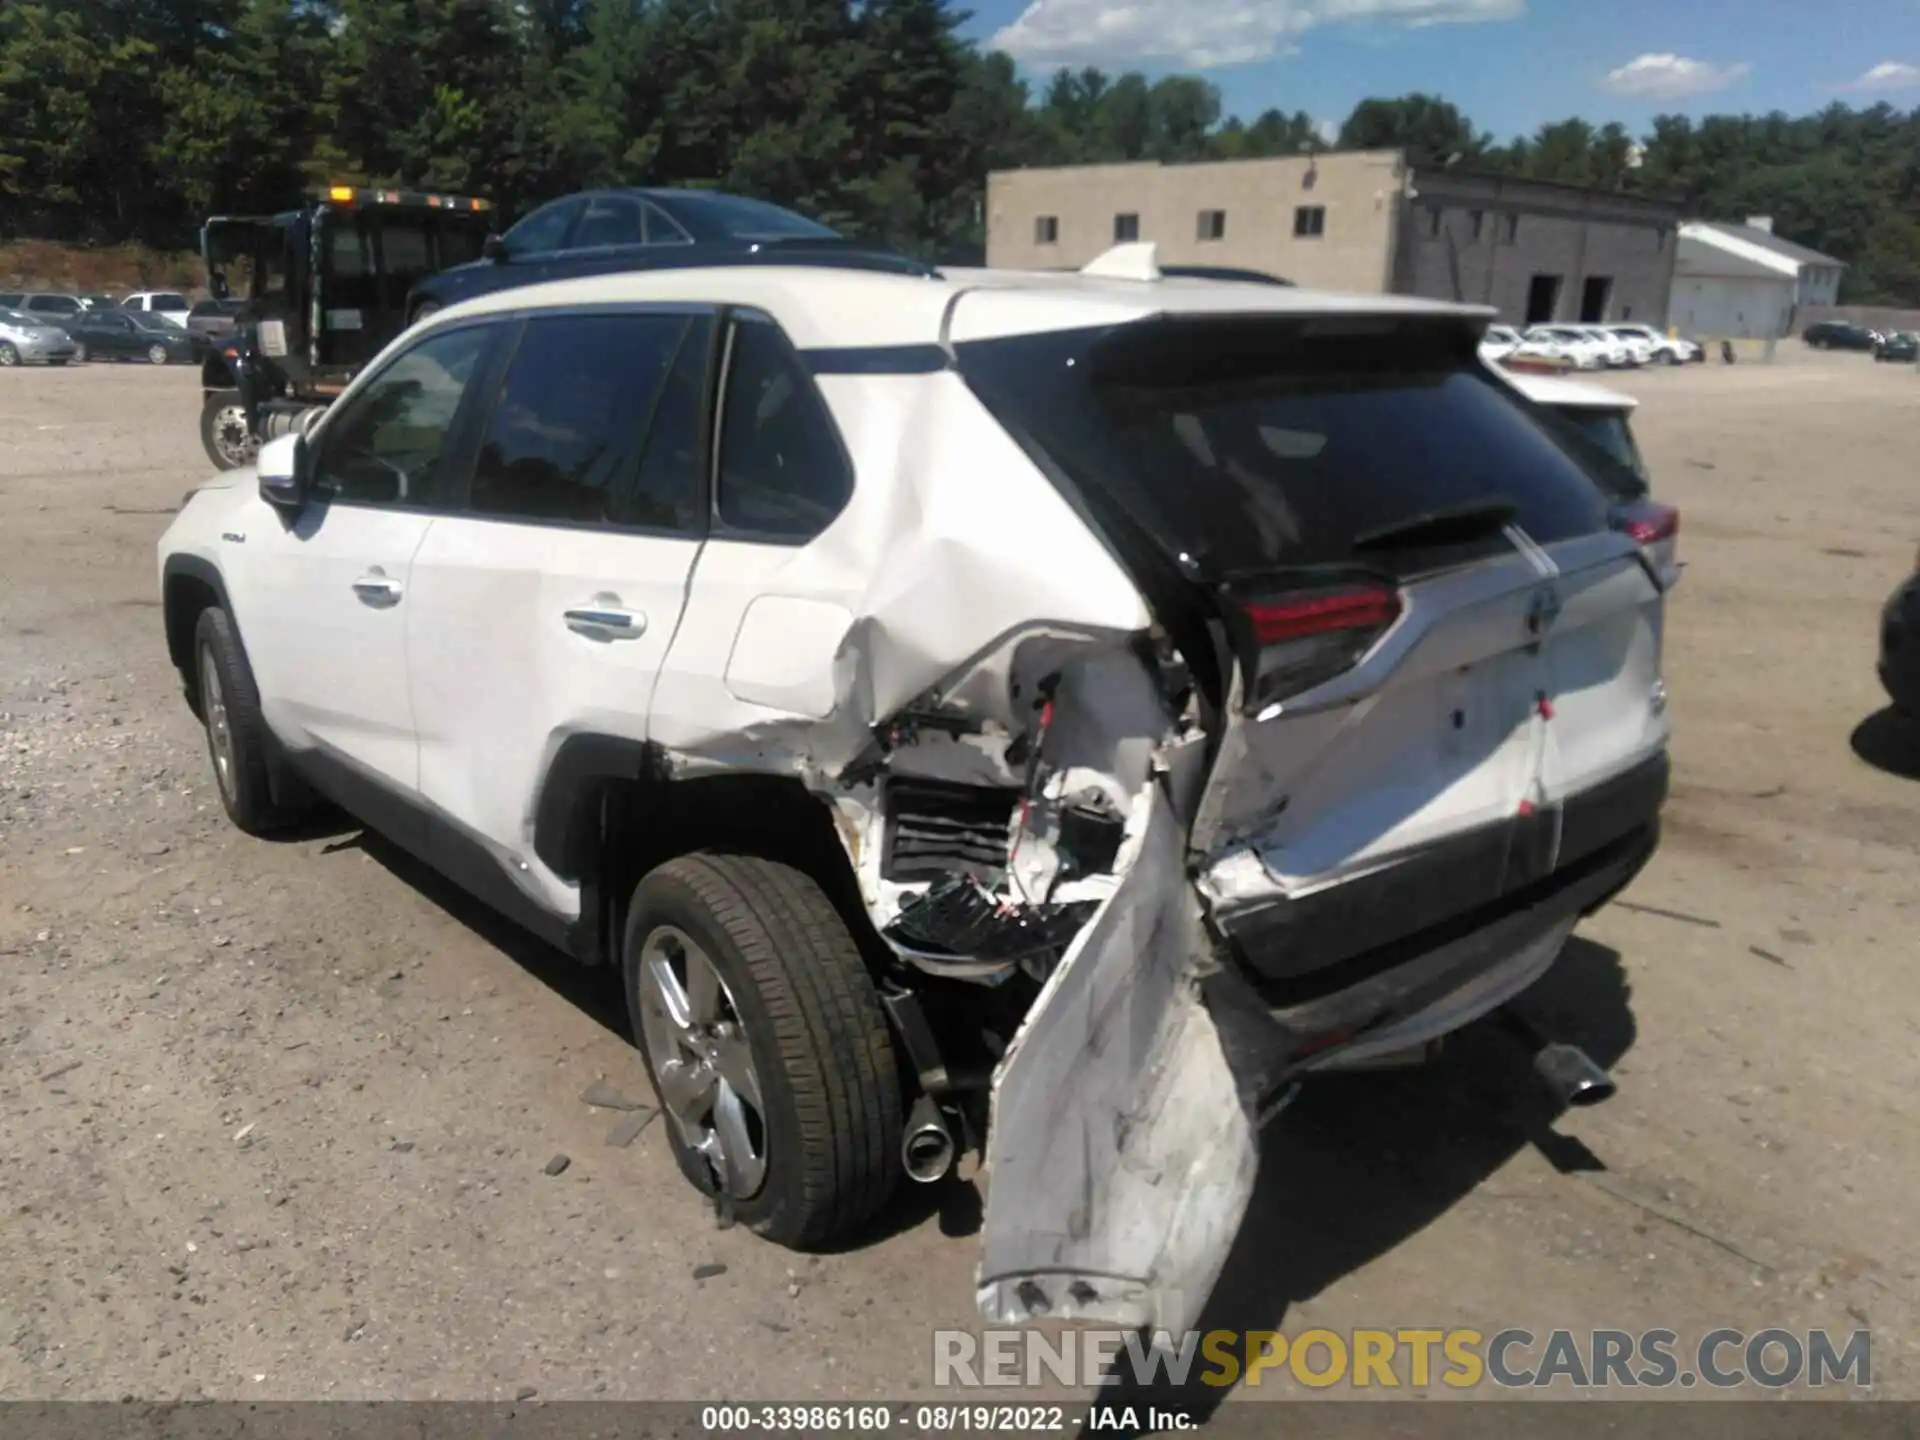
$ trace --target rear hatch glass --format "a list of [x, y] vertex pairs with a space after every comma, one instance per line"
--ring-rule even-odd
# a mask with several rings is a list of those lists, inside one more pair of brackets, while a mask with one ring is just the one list
[[1163, 320], [966, 343], [959, 348], [959, 370], [997, 419], [1051, 471], [1066, 478], [1098, 513], [1121, 514], [1197, 579], [1228, 580], [1289, 570], [1361, 566], [1403, 577], [1513, 551], [1504, 529], [1515, 524], [1542, 546], [1607, 528], [1607, 499], [1559, 429], [1484, 371], [1473, 332], [1452, 318], [1303, 317], [1211, 318]]

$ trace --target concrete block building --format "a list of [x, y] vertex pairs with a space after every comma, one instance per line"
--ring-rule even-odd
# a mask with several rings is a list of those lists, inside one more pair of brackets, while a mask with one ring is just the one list
[[1492, 305], [1506, 322], [1630, 320], [1665, 325], [1679, 211], [1665, 202], [1573, 187], [1439, 170], [1414, 173], [1397, 149], [1179, 165], [1136, 163], [996, 172], [989, 177], [987, 207], [988, 264], [1023, 269], [1077, 269], [1117, 242], [1154, 241], [1162, 264], [1245, 268], [1273, 274], [1303, 286], [1370, 293], [1401, 293]]

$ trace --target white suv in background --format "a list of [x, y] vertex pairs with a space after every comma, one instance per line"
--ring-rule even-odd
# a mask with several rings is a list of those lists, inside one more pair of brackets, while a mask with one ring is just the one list
[[186, 296], [177, 292], [134, 292], [123, 297], [118, 304], [119, 309], [146, 312], [167, 320], [184, 328], [192, 308]]
[[[795, 1247], [830, 1243], [876, 1212], [902, 1175], [932, 1181], [977, 1145], [990, 1175], [978, 1298], [985, 1315], [1187, 1328], [1217, 1278], [1253, 1186], [1256, 1131], [1303, 1074], [1411, 1054], [1515, 996], [1552, 965], [1577, 922], [1628, 883], [1653, 852], [1667, 778], [1660, 585], [1575, 450], [1475, 357], [1489, 313], [1414, 300], [1160, 276], [1145, 245], [1075, 275], [726, 265], [542, 283], [451, 306], [396, 339], [313, 426], [193, 493], [158, 546], [167, 644], [205, 729], [224, 807], [249, 832], [283, 825], [319, 792], [587, 963], [616, 966], [685, 1177], [757, 1232]], [[1597, 1098], [1611, 1083], [1570, 1046], [1547, 1046], [1539, 1066], [1565, 1101]]]

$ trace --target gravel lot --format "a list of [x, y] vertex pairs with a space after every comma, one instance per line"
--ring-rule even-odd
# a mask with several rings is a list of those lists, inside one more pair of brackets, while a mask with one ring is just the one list
[[[263, 844], [227, 826], [161, 638], [153, 544], [183, 489], [202, 477], [193, 371], [97, 366], [0, 374], [0, 1033], [0, 1396], [331, 1398], [902, 1398], [929, 1387], [932, 1329], [971, 1325], [974, 1204], [957, 1184], [842, 1254], [802, 1260], [716, 1223], [676, 1174], [656, 1122], [625, 1146], [608, 1142], [625, 1113], [582, 1102], [593, 1082], [650, 1101], [614, 986], [544, 950], [373, 838], [347, 828]], [[1662, 497], [1682, 506], [1685, 576], [1668, 618], [1677, 775], [1663, 851], [1622, 902], [1593, 918], [1529, 1007], [1618, 1068], [1619, 1098], [1548, 1124], [1508, 1039], [1476, 1028], [1433, 1071], [1320, 1083], [1268, 1135], [1260, 1191], [1209, 1323], [1264, 1329], [1385, 1325], [1669, 1328], [1872, 1327], [1878, 1392], [1920, 1399], [1919, 1006], [1912, 997], [1920, 948], [1920, 743], [1887, 723], [1873, 669], [1877, 606], [1912, 564], [1920, 517], [1910, 444], [1920, 385], [1911, 368], [1794, 353], [1779, 362], [1611, 378], [1644, 401], [1637, 425]]]

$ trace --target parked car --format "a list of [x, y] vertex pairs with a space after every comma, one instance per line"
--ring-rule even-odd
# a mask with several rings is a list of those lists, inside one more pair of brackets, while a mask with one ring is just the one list
[[1873, 353], [1876, 360], [1911, 363], [1920, 358], [1920, 338], [1912, 332], [1889, 332], [1874, 345]]
[[69, 316], [61, 322], [76, 344], [80, 360], [140, 359], [156, 365], [199, 362], [207, 351], [207, 341], [161, 315], [136, 310], [115, 309]]
[[191, 311], [191, 304], [183, 294], [167, 291], [133, 292], [119, 299], [119, 309], [153, 315], [184, 328]]
[[0, 308], [18, 311], [40, 318], [58, 321], [67, 316], [79, 313], [86, 308], [81, 298], [75, 295], [57, 292], [0, 292]]
[[1816, 322], [1807, 326], [1802, 333], [1803, 342], [1811, 348], [1868, 351], [1875, 345], [1875, 333], [1866, 327], [1843, 321], [1830, 320]]
[[1551, 351], [1581, 370], [1607, 369], [1612, 350], [1574, 326], [1536, 325], [1523, 332], [1526, 342], [1544, 349], [1551, 347]]
[[1601, 325], [1583, 325], [1572, 327], [1602, 348], [1608, 368], [1629, 368], [1638, 364], [1636, 348]]
[[1511, 327], [1503, 325], [1491, 325], [1481, 341], [1479, 348], [1482, 358], [1496, 363], [1519, 349], [1525, 342], [1519, 333]]
[[11, 367], [23, 364], [40, 363], [63, 365], [75, 357], [75, 346], [64, 330], [42, 319], [18, 310], [0, 308], [0, 367]]
[[719, 192], [655, 188], [589, 191], [566, 196], [533, 211], [501, 235], [489, 236], [482, 259], [441, 271], [416, 285], [407, 302], [412, 320], [450, 304], [499, 289], [555, 279], [611, 273], [636, 267], [681, 268], [724, 260], [758, 259], [766, 263], [831, 265], [849, 253], [865, 253], [873, 264], [890, 257], [907, 274], [924, 269], [918, 262], [883, 251], [868, 251], [826, 226], [767, 202]]
[[[243, 831], [271, 832], [319, 791], [582, 959], [616, 967], [682, 1173], [746, 1226], [785, 1245], [820, 1245], [865, 1223], [904, 1176], [933, 1181], [977, 1143], [991, 1165], [978, 1300], [1000, 1324], [1050, 1315], [1186, 1330], [1218, 1276], [1252, 1191], [1258, 1126], [1301, 1076], [1411, 1054], [1510, 999], [1552, 965], [1577, 921], [1625, 886], [1653, 854], [1668, 772], [1659, 590], [1578, 450], [1473, 354], [1481, 313], [1440, 303], [1232, 283], [747, 264], [530, 285], [449, 308], [401, 333], [321, 416], [187, 498], [157, 547], [166, 643], [206, 735], [221, 804]], [[1553, 1046], [1538, 1066], [1564, 1104], [1612, 1088], [1584, 1054]]]
[[1613, 505], [1612, 523], [1642, 546], [1664, 590], [1670, 590], [1681, 576], [1677, 555], [1680, 512], [1654, 500], [1649, 476], [1630, 423], [1639, 403], [1634, 397], [1588, 383], [1556, 377], [1522, 373], [1511, 376], [1515, 388], [1577, 432], [1579, 439], [1594, 446], [1602, 457], [1588, 466]]
[[212, 341], [232, 334], [236, 326], [236, 318], [245, 307], [245, 301], [240, 299], [207, 299], [194, 303], [188, 315], [185, 327], [192, 333]]
[[1695, 341], [1679, 336], [1669, 336], [1648, 325], [1620, 324], [1609, 327], [1613, 334], [1629, 343], [1640, 342], [1647, 350], [1647, 360], [1642, 363], [1659, 363], [1673, 365], [1699, 362], [1704, 359], [1704, 349]]
[[1893, 592], [1882, 612], [1878, 674], [1897, 711], [1911, 718], [1920, 719], [1920, 554], [1916, 554], [1914, 573]]

